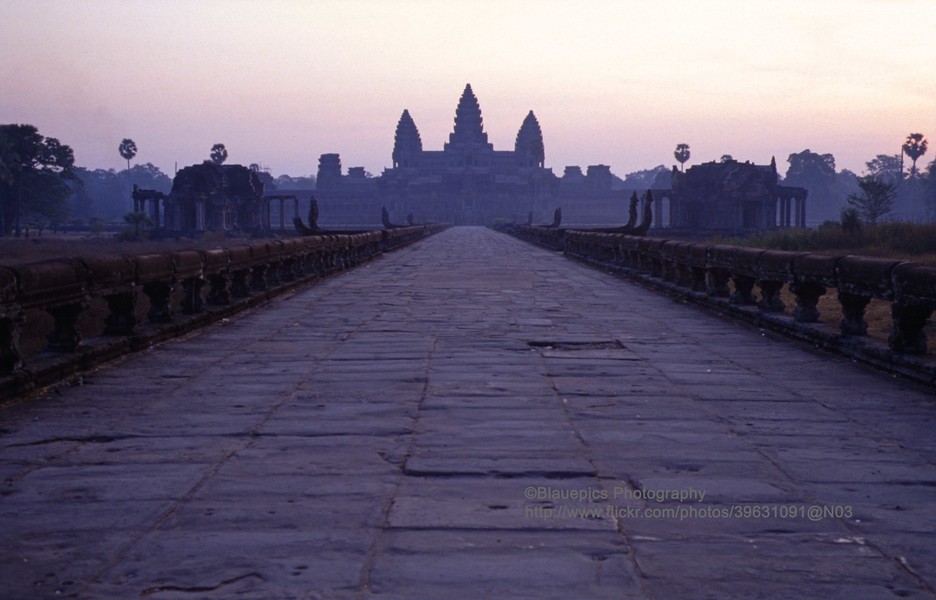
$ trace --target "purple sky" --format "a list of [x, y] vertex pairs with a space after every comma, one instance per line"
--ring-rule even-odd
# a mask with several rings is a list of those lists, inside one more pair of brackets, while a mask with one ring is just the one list
[[788, 154], [806, 149], [835, 155], [838, 167], [863, 172], [865, 162], [880, 153], [896, 154], [909, 132], [936, 135], [936, 42], [936, 2], [930, 0], [675, 0], [626, 1], [506, 0], [321, 0], [309, 1], [185, 0], [4, 0], [0, 31], [0, 122], [31, 123], [74, 148], [79, 166], [122, 168], [117, 146], [124, 136], [134, 139], [140, 151], [134, 162], [152, 162], [167, 172], [206, 159], [213, 143], [225, 143], [231, 163], [259, 163], [275, 174], [314, 175], [320, 153], [340, 152], [344, 167], [363, 166], [375, 175], [390, 164], [394, 130], [402, 110], [410, 109], [426, 149], [440, 149], [451, 131], [455, 108], [465, 83], [471, 83], [483, 111], [485, 129], [496, 149], [511, 149], [524, 116], [532, 108], [544, 132], [547, 165], [560, 175], [565, 165], [609, 164], [618, 175], [660, 164], [673, 165], [673, 148], [683, 141], [693, 148], [690, 164], [718, 159], [722, 154], [766, 164], [775, 155], [783, 173]]

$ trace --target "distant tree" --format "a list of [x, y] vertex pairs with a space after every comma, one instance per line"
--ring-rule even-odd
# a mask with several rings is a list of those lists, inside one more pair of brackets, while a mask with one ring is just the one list
[[40, 237], [43, 229], [50, 227], [56, 229], [68, 221], [70, 214], [68, 199], [71, 194], [70, 180], [63, 180], [53, 177], [40, 177], [34, 179], [22, 208], [22, 221], [39, 231]]
[[274, 181], [276, 188], [280, 190], [303, 189], [315, 189], [316, 185], [316, 181], [315, 177], [311, 175], [307, 176], [294, 177], [284, 174], [275, 178]]
[[807, 149], [798, 153], [790, 154], [787, 160], [789, 166], [784, 181], [785, 185], [802, 187], [807, 189], [810, 203], [819, 207], [830, 204], [834, 201], [832, 189], [836, 182], [835, 160], [832, 154], [819, 154]]
[[119, 153], [127, 162], [126, 176], [127, 178], [127, 193], [130, 197], [132, 203], [132, 181], [130, 171], [130, 160], [136, 156], [137, 152], [137, 147], [133, 139], [125, 138], [121, 142], [118, 148]]
[[691, 155], [689, 145], [685, 143], [681, 143], [676, 146], [676, 150], [674, 152], [674, 156], [681, 166], [681, 170], [684, 170], [684, 165], [689, 159]]
[[12, 140], [3, 135], [0, 139], [0, 184], [11, 183], [13, 179], [13, 170], [14, 164], [18, 159], [17, 155], [15, 152]]
[[787, 160], [789, 166], [784, 180], [792, 185], [796, 185], [807, 188], [811, 186], [828, 185], [835, 176], [835, 160], [833, 154], [818, 154], [807, 149], [799, 153], [790, 154]]
[[130, 172], [133, 180], [139, 187], [146, 189], [153, 189], [167, 194], [171, 191], [172, 180], [156, 166], [151, 163], [134, 165]]
[[835, 188], [843, 200], [849, 195], [859, 192], [858, 182], [859, 176], [847, 169], [842, 169], [836, 176]]
[[120, 154], [127, 162], [127, 171], [130, 172], [130, 160], [136, 156], [137, 152], [137, 147], [135, 143], [132, 139], [126, 138], [121, 141], [118, 149]]
[[866, 167], [869, 174], [882, 180], [897, 184], [903, 180], [901, 163], [899, 155], [888, 155], [880, 154], [870, 161], [866, 162]]
[[927, 212], [927, 218], [931, 221], [936, 220], [936, 159], [928, 164], [925, 176], [923, 180], [924, 200]]
[[28, 213], [60, 214], [62, 208], [71, 192], [67, 182], [75, 180], [73, 150], [55, 138], [46, 138], [40, 134], [35, 126], [29, 125], [8, 124], [0, 126], [0, 148], [3, 155], [4, 175], [0, 183], [0, 235], [9, 235], [12, 231], [19, 237], [21, 229], [21, 215]]
[[76, 217], [89, 219], [94, 217], [105, 218], [117, 218], [126, 213], [133, 204], [127, 204], [130, 200], [126, 193], [125, 182], [114, 169], [97, 169], [93, 170], [77, 167], [74, 171], [80, 185], [72, 185], [71, 209]]
[[911, 172], [911, 176], [915, 177], [917, 173], [916, 164], [917, 160], [925, 154], [927, 150], [928, 142], [921, 133], [910, 133], [902, 147], [903, 153], [907, 155], [912, 161]]
[[637, 189], [642, 190], [660, 187], [669, 187], [668, 183], [664, 186], [658, 186], [657, 184], [661, 176], [666, 177], [667, 179], [671, 177], [671, 171], [663, 165], [659, 165], [651, 169], [641, 170], [629, 173], [625, 177], [623, 187], [627, 189]]
[[[84, 219], [95, 217], [107, 219], [119, 219], [131, 209], [130, 197], [126, 193], [126, 179], [112, 169], [107, 170], [99, 169], [91, 170], [76, 166], [75, 173], [78, 185], [72, 185], [72, 193], [69, 201], [73, 216]], [[135, 164], [129, 171], [130, 178], [141, 188], [156, 190], [168, 194], [171, 190], [172, 180], [157, 167], [150, 163]]]
[[210, 153], [210, 159], [215, 163], [219, 165], [223, 164], [228, 157], [228, 152], [224, 144], [217, 143], [212, 146]]
[[728, 154], [721, 155], [720, 162], [724, 163], [733, 161], [734, 160], [732, 155]]
[[859, 193], [850, 195], [847, 200], [849, 204], [855, 208], [866, 222], [876, 224], [878, 219], [892, 211], [897, 195], [895, 184], [873, 175], [868, 175], [858, 179]]

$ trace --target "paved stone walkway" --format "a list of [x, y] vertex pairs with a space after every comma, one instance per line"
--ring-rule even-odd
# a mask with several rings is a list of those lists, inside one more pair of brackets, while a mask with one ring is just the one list
[[211, 330], [100, 369], [76, 387], [0, 411], [0, 597], [159, 598], [562, 598], [808, 598], [936, 598], [936, 404], [931, 393], [670, 301], [634, 285], [484, 228], [455, 228]]

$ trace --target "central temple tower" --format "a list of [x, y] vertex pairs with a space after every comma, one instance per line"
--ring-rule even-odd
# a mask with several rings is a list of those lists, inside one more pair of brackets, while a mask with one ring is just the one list
[[484, 130], [481, 108], [471, 86], [467, 83], [456, 107], [453, 129], [441, 150], [424, 150], [418, 127], [409, 110], [403, 110], [395, 130], [391, 167], [376, 178], [364, 178], [363, 169], [349, 169], [348, 175], [342, 175], [340, 157], [336, 154], [323, 154], [320, 160], [316, 193], [323, 213], [341, 223], [366, 222], [367, 215], [380, 215], [382, 205], [388, 209], [392, 221], [403, 222], [410, 215], [418, 222], [444, 222], [452, 224], [481, 225], [504, 221], [526, 221], [531, 212], [536, 220], [549, 219], [558, 203], [559, 178], [544, 166], [544, 148], [542, 130], [533, 112], [529, 111], [518, 130], [514, 150], [496, 151]]
[[379, 188], [392, 216], [400, 221], [410, 213], [418, 220], [444, 221], [455, 224], [488, 224], [501, 220], [526, 220], [528, 213], [548, 215], [556, 201], [558, 178], [544, 166], [544, 147], [541, 129], [532, 110], [527, 114], [517, 134], [515, 150], [511, 151], [496, 151], [484, 131], [482, 112], [471, 85], [467, 84], [459, 100], [455, 113], [454, 128], [441, 151], [424, 151], [416, 124], [408, 110], [404, 110], [397, 125], [392, 159], [394, 168], [385, 170], [379, 180]]
[[456, 110], [454, 130], [449, 137], [449, 142], [444, 145], [443, 151], [449, 153], [465, 153], [469, 154], [476, 151], [482, 151], [493, 152], [493, 146], [488, 141], [487, 135], [483, 130], [483, 121], [479, 104], [474, 94], [470, 84], [467, 84], [460, 99]]

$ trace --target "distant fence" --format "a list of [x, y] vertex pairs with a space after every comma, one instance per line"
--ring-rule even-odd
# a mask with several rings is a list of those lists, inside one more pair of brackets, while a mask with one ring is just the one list
[[[607, 233], [525, 226], [508, 226], [501, 229], [519, 238], [584, 261], [658, 282], [678, 291], [749, 311], [751, 307], [767, 316], [785, 312], [780, 293], [785, 285], [796, 299], [791, 316], [794, 323], [810, 324], [819, 321], [818, 301], [831, 288], [836, 288], [841, 311], [840, 335], [850, 338], [867, 335], [865, 310], [872, 298], [890, 302], [893, 327], [888, 343], [891, 356], [877, 356], [885, 362], [896, 360], [893, 355], [921, 355], [927, 353], [927, 340], [923, 330], [936, 305], [936, 268], [905, 261], [857, 256], [840, 256], [803, 252], [766, 250], [746, 247], [700, 243]], [[772, 319], [773, 323], [782, 325], [782, 320]]]
[[189, 250], [137, 255], [104, 255], [57, 259], [0, 268], [0, 398], [11, 397], [60, 380], [122, 354], [134, 351], [221, 319], [309, 281], [339, 272], [445, 229], [441, 224], [352, 233], [323, 233], [312, 236], [250, 242], [243, 245], [205, 250]]

